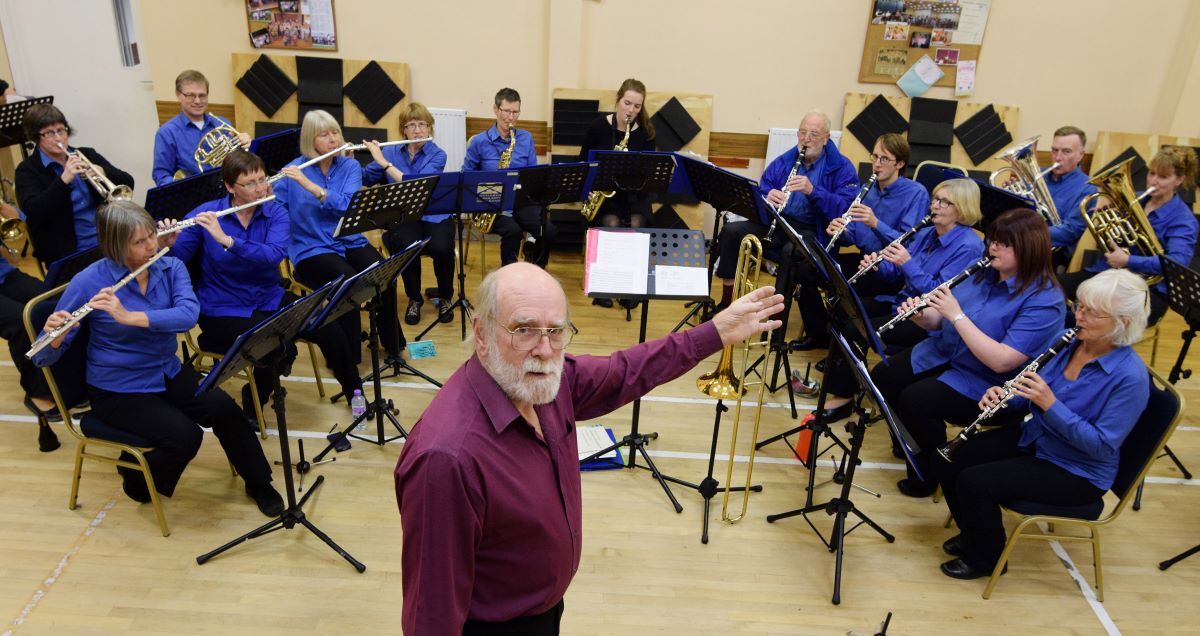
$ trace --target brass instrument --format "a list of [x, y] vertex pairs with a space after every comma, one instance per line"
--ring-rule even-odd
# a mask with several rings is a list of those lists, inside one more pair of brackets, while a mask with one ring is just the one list
[[[13, 245], [26, 236], [25, 222], [19, 217], [7, 218], [0, 222], [0, 243], [11, 255], [16, 255], [21, 252]], [[5, 177], [0, 176], [0, 201], [16, 208], [16, 201], [14, 196], [15, 186], [13, 182]]]
[[1066, 348], [1080, 330], [1076, 327], [1069, 330], [1046, 351], [1041, 354], [1020, 371], [1017, 375], [1004, 383], [1003, 388], [1004, 392], [998, 401], [984, 409], [975, 420], [961, 431], [950, 441], [936, 450], [947, 462], [952, 461], [952, 456], [957, 449], [979, 431], [979, 427], [1007, 404], [1015, 394], [1016, 390], [1015, 384], [1018, 379], [1030, 373], [1036, 372], [1062, 350]]
[[[1045, 182], [1045, 176], [1060, 165], [1056, 163], [1044, 170], [1039, 169], [1036, 156], [1036, 146], [1039, 136], [1035, 136], [1021, 142], [997, 155], [995, 159], [1007, 161], [1010, 165], [992, 172], [989, 177], [990, 184], [1031, 200], [1035, 203], [1037, 210], [1050, 225], [1057, 225], [1062, 222]], [[1000, 182], [1000, 177], [1007, 174], [1016, 179], [1007, 184]]]
[[[218, 218], [266, 203], [272, 201], [276, 198], [275, 195], [270, 195], [261, 199], [237, 206], [234, 206], [220, 211], [214, 212], [214, 216]], [[173, 233], [178, 232], [198, 224], [197, 217], [192, 217], [181, 221], [169, 227], [157, 231], [157, 237], [159, 237]]]
[[[883, 248], [880, 252], [885, 251], [888, 247], [901, 245], [920, 230], [932, 224], [933, 219], [932, 215], [926, 215], [923, 219]], [[852, 284], [863, 275], [877, 268], [882, 259], [881, 256], [865, 267], [861, 267], [846, 282]]]
[[[510, 139], [508, 147], [500, 154], [496, 168], [498, 170], [507, 169], [510, 165], [517, 137], [517, 130], [514, 126], [510, 126]], [[498, 213], [485, 213], [475, 215], [472, 221], [476, 229], [482, 234], [487, 234], [491, 231]]]
[[[1139, 200], [1153, 193], [1154, 188], [1147, 189], [1140, 197], [1134, 194], [1131, 181], [1130, 166], [1131, 158], [1091, 178], [1088, 183], [1097, 186], [1098, 192], [1089, 195], [1080, 202], [1080, 212], [1099, 249], [1107, 252], [1111, 242], [1135, 255], [1146, 256], [1166, 254], [1153, 229]], [[1088, 211], [1088, 206], [1096, 199], [1102, 197], [1111, 202], [1109, 206], [1101, 207]], [[1151, 287], [1162, 280], [1161, 274], [1147, 277], [1147, 282]]]
[[[58, 338], [66, 333], [95, 309], [87, 303], [73, 311], [68, 319], [58, 327], [41, 335], [32, 343], [31, 347], [25, 354], [26, 359], [31, 359], [39, 352]], [[165, 247], [160, 250], [145, 263], [135, 269], [112, 285], [111, 289], [114, 294], [123, 287], [132, 281], [152, 264], [168, 253], [170, 248]]]
[[100, 172], [92, 162], [81, 152], [71, 152], [60, 142], [56, 143], [68, 157], [76, 156], [86, 169], [82, 174], [84, 178], [107, 203], [116, 200], [132, 200], [133, 192], [130, 187], [123, 185], [117, 185]]
[[[580, 212], [586, 220], [590, 222], [594, 219], [605, 199], [610, 198], [617, 193], [614, 191], [592, 191], [589, 195]], [[625, 119], [626, 130], [623, 139], [614, 146], [613, 151], [626, 152], [632, 129], [632, 116]]]
[[859, 192], [846, 211], [840, 217], [843, 222], [843, 224], [832, 236], [829, 242], [825, 248], [827, 252], [835, 247], [837, 241], [842, 235], [852, 221], [852, 217], [850, 209], [859, 204], [876, 182], [878, 177], [877, 173], [872, 173], [870, 180], [867, 183]]
[[239, 140], [240, 133], [229, 124], [222, 124], [216, 128], [208, 132], [202, 137], [195, 150], [194, 157], [200, 172], [214, 168], [219, 168], [223, 163], [226, 157], [233, 151], [244, 147]]
[[929, 306], [928, 299], [938, 289], [950, 289], [962, 282], [981, 269], [991, 263], [991, 256], [985, 256], [969, 266], [964, 270], [950, 279], [944, 282], [932, 290], [921, 295], [917, 304], [907, 310], [898, 314], [878, 329], [876, 334], [881, 336], [898, 324], [925, 309]]
[[[791, 191], [782, 189], [790, 179], [796, 176], [799, 170], [803, 165], [807, 148], [801, 144], [798, 149], [798, 156], [786, 179], [780, 190], [784, 193], [784, 198], [780, 205], [776, 207], [767, 200], [764, 195], [763, 199], [768, 205], [773, 207], [781, 216], [791, 196]], [[773, 241], [772, 236], [778, 221], [773, 218], [764, 237], [763, 241], [769, 244]]]
[[[698, 377], [696, 386], [702, 393], [720, 400], [735, 399], [736, 403], [731, 431], [731, 441], [722, 507], [722, 520], [733, 524], [741, 520], [747, 512], [756, 448], [751, 446], [740, 514], [735, 517], [729, 514], [729, 503], [739, 427], [744, 399], [748, 386], [758, 384], [757, 404], [754, 413], [754, 427], [752, 439], [757, 439], [766, 385], [764, 379], [748, 383], [746, 376], [750, 363], [751, 348], [766, 347], [768, 340], [764, 332], [756, 342], [751, 337], [742, 343], [742, 376], [735, 375], [732, 365], [734, 345], [723, 347], [716, 370]], [[734, 294], [737, 298], [758, 288], [763, 263], [762, 242], [751, 233], [741, 240], [735, 276]]]

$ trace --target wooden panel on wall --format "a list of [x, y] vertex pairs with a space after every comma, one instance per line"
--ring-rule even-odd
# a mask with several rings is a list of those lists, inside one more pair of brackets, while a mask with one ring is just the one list
[[1123, 152], [1126, 148], [1131, 147], [1147, 162], [1165, 145], [1174, 145], [1196, 147], [1200, 147], [1200, 138], [1152, 134], [1131, 133], [1110, 131], [1100, 131], [1097, 135], [1093, 153], [1093, 168], [1098, 171]]
[[[168, 101], [160, 100], [156, 102], [156, 110], [160, 126], [168, 121], [180, 113], [179, 103], [176, 101]], [[236, 124], [234, 104], [225, 104], [209, 103], [207, 112], [222, 117]], [[253, 134], [253, 130], [244, 132]]]
[[[518, 119], [517, 127], [528, 131], [532, 136], [539, 155], [543, 155], [547, 153], [550, 146], [550, 139], [551, 131], [546, 121]], [[495, 123], [495, 118], [471, 117], [466, 117], [466, 133], [468, 139], [476, 134], [486, 131]]]
[[[708, 156], [710, 152], [710, 137], [712, 126], [713, 97], [709, 94], [650, 91], [646, 97], [644, 107], [648, 115], [652, 117], [664, 103], [675, 97], [701, 128], [700, 132], [679, 151], [685, 153], [690, 151], [702, 156]], [[613, 109], [613, 89], [577, 89], [557, 88], [552, 91], [552, 99], [565, 99], [598, 100], [601, 111]], [[579, 146], [551, 145], [553, 154], [578, 154]]]

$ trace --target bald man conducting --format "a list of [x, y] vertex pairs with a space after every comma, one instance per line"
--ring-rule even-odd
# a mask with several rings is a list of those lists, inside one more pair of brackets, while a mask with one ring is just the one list
[[562, 286], [550, 275], [532, 264], [514, 263], [492, 272], [481, 283], [473, 326], [475, 354], [449, 378], [414, 427], [395, 468], [395, 488], [402, 521], [403, 630], [409, 634], [557, 634], [567, 588], [579, 565], [581, 550], [581, 495], [575, 422], [603, 416], [684, 373], [723, 346], [778, 327], [780, 322], [768, 318], [782, 310], [783, 299], [768, 286], [742, 297], [702, 326], [601, 357], [564, 354], [574, 332]]

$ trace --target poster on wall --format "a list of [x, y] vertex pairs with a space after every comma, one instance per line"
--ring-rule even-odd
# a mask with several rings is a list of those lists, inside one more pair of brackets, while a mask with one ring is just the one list
[[273, 48], [303, 50], [336, 51], [337, 47], [333, 0], [246, 0], [250, 40], [254, 48]]

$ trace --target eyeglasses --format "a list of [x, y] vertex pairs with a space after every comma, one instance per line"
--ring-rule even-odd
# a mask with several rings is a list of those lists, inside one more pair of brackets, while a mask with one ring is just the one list
[[499, 109], [499, 112], [503, 115], [508, 117], [515, 118], [519, 117], [521, 111], [519, 110], [503, 109]]
[[207, 93], [179, 93], [184, 97], [186, 101], [192, 102], [197, 101], [205, 101], [209, 98]]
[[1098, 313], [1095, 309], [1081, 303], [1076, 306], [1075, 312], [1078, 317], [1089, 319], [1110, 319], [1114, 317], [1110, 314], [1106, 314]]
[[39, 134], [40, 137], [45, 139], [61, 137], [69, 137], [69, 130], [65, 128], [59, 128], [57, 129], [41, 131]]
[[871, 154], [870, 158], [873, 163], [878, 163], [885, 166], [896, 162], [897, 161], [894, 157], [883, 156], [876, 154]]
[[947, 199], [940, 197], [935, 197], [931, 199], [931, 207], [940, 208], [954, 206], [953, 202]]
[[818, 139], [827, 133], [823, 131], [808, 131], [800, 130], [797, 134], [798, 138], [802, 139], [813, 140]]
[[413, 121], [405, 124], [404, 129], [423, 129], [431, 127], [427, 122], [421, 121]]
[[269, 180], [265, 177], [257, 180], [246, 182], [235, 182], [235, 185], [245, 188], [249, 189], [263, 186], [268, 184]]
[[511, 345], [515, 350], [524, 352], [531, 351], [539, 345], [543, 335], [547, 337], [551, 347], [555, 350], [561, 350], [568, 346], [573, 336], [579, 330], [569, 322], [566, 327], [547, 327], [541, 328], [524, 326], [513, 328], [503, 327], [511, 336]]

